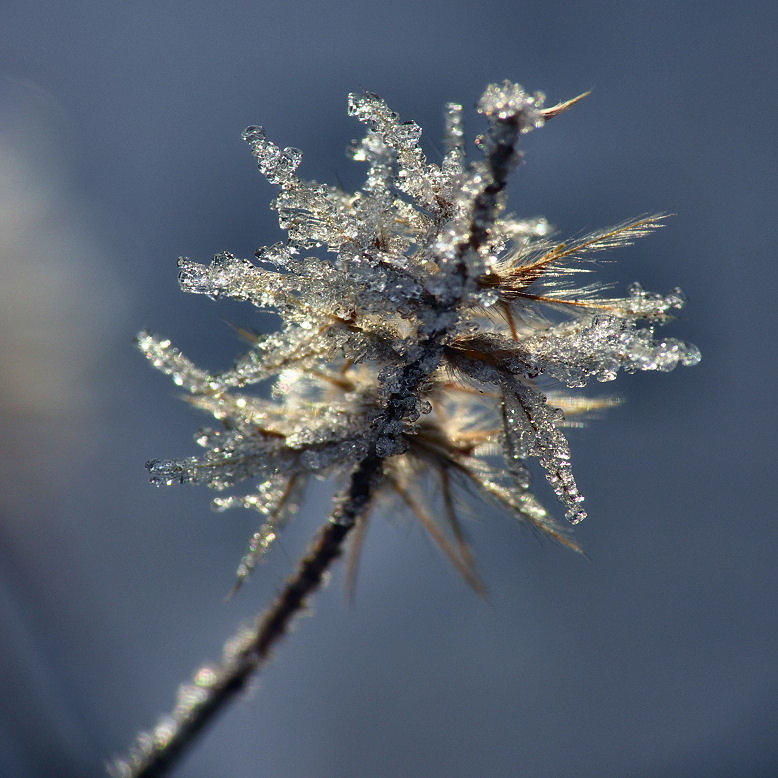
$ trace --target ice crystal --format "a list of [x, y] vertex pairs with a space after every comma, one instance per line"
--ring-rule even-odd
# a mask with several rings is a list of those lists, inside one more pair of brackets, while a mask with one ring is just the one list
[[[271, 544], [284, 520], [294, 511], [311, 476], [345, 477], [372, 456], [375, 483], [368, 498], [392, 493], [414, 513], [472, 583], [476, 580], [454, 505], [454, 488], [481, 492], [536, 529], [572, 547], [576, 547], [531, 493], [527, 460], [536, 459], [572, 524], [586, 517], [563, 430], [571, 418], [608, 405], [611, 401], [570, 397], [554, 385], [574, 388], [614, 379], [619, 371], [666, 370], [700, 361], [698, 349], [675, 339], [659, 339], [654, 331], [685, 304], [682, 291], [654, 294], [633, 283], [625, 297], [605, 297], [601, 286], [576, 283], [595, 266], [598, 253], [624, 246], [662, 225], [662, 216], [637, 219], [571, 242], [554, 241], [545, 218], [521, 219], [505, 211], [505, 179], [518, 162], [517, 139], [564, 111], [579, 98], [545, 109], [543, 93], [528, 94], [515, 82], [488, 85], [477, 106], [488, 126], [477, 142], [482, 158], [467, 163], [460, 105], [449, 102], [445, 109], [444, 155], [439, 164], [428, 162], [420, 146], [421, 127], [399, 118], [378, 95], [362, 91], [348, 96], [348, 113], [366, 126], [365, 137], [350, 144], [350, 157], [368, 167], [363, 187], [354, 194], [297, 177], [302, 152], [277, 146], [258, 125], [242, 133], [263, 175], [280, 189], [272, 205], [288, 240], [258, 250], [253, 261], [222, 252], [206, 265], [185, 258], [179, 259], [179, 282], [183, 291], [246, 301], [280, 315], [283, 324], [276, 333], [250, 336], [251, 349], [224, 373], [199, 369], [167, 340], [142, 332], [137, 343], [150, 361], [184, 390], [190, 403], [214, 417], [216, 424], [195, 436], [203, 455], [147, 463], [154, 484], [195, 483], [222, 490], [253, 481], [252, 492], [216, 498], [215, 508], [245, 507], [263, 516], [237, 571], [239, 584]], [[437, 525], [424, 499], [430, 477], [441, 487], [443, 527]], [[271, 398], [243, 390], [268, 378], [274, 380]], [[182, 711], [201, 693], [196, 686], [182, 691]]]

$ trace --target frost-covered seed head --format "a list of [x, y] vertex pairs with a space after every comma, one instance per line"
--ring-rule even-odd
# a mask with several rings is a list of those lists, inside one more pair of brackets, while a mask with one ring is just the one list
[[[248, 507], [263, 517], [237, 570], [240, 584], [272, 543], [285, 519], [295, 511], [311, 476], [343, 478], [367, 461], [375, 463], [376, 494], [395, 498], [420, 520], [471, 583], [479, 585], [454, 506], [454, 496], [480, 492], [523, 522], [570, 547], [577, 548], [531, 493], [527, 460], [536, 459], [571, 523], [586, 517], [563, 429], [614, 401], [570, 396], [563, 390], [615, 379], [619, 371], [666, 370], [700, 361], [697, 348], [672, 338], [658, 340], [653, 329], [669, 320], [686, 302], [680, 289], [654, 294], [633, 283], [624, 297], [606, 297], [596, 284], [581, 284], [600, 253], [625, 246], [662, 225], [663, 216], [639, 218], [570, 242], [554, 241], [545, 218], [522, 219], [505, 211], [505, 182], [517, 158], [517, 137], [569, 109], [579, 98], [545, 109], [542, 93], [531, 94], [509, 81], [487, 87], [477, 106], [488, 125], [479, 145], [483, 158], [467, 163], [460, 104], [448, 103], [445, 110], [444, 156], [440, 164], [429, 163], [420, 147], [421, 127], [401, 120], [379, 96], [365, 92], [348, 95], [348, 112], [366, 126], [366, 136], [350, 145], [351, 158], [366, 165], [365, 185], [354, 194], [298, 178], [301, 152], [274, 144], [260, 126], [249, 127], [243, 135], [263, 175], [280, 189], [273, 204], [288, 240], [257, 250], [255, 262], [221, 252], [207, 266], [182, 257], [178, 279], [183, 291], [241, 300], [277, 313], [283, 319], [279, 331], [261, 335], [245, 332], [252, 347], [226, 371], [213, 373], [197, 367], [167, 340], [142, 332], [137, 343], [148, 359], [186, 393], [186, 399], [216, 421], [195, 436], [205, 452], [195, 457], [148, 462], [153, 484], [200, 483], [223, 492], [243, 483], [254, 484], [250, 493], [216, 497], [215, 508]], [[184, 716], [202, 693], [202, 685], [183, 689], [178, 714]], [[431, 484], [437, 484], [442, 510], [430, 510]], [[272, 380], [272, 396], [250, 391], [252, 385]], [[147, 746], [165, 735], [162, 726]], [[442, 528], [430, 517], [443, 515]]]

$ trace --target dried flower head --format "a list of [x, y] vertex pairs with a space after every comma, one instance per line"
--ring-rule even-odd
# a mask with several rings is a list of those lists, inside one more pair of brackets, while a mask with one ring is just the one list
[[[256, 252], [256, 262], [221, 253], [207, 266], [181, 258], [179, 280], [183, 291], [245, 300], [281, 316], [281, 330], [267, 335], [246, 334], [252, 348], [227, 371], [213, 374], [197, 367], [168, 341], [141, 332], [137, 343], [150, 362], [186, 391], [187, 400], [217, 421], [196, 435], [204, 454], [179, 460], [153, 460], [147, 464], [155, 484], [196, 483], [222, 491], [248, 480], [255, 483], [250, 493], [216, 498], [217, 511], [236, 506], [257, 510], [263, 518], [238, 569], [238, 585], [245, 579], [300, 500], [305, 484], [312, 476], [341, 478], [345, 483], [328, 520], [273, 603], [254, 628], [244, 628], [225, 645], [221, 664], [202, 668], [180, 691], [175, 709], [150, 732], [139, 734], [128, 758], [113, 764], [114, 776], [159, 776], [258, 670], [336, 557], [353, 528], [357, 550], [369, 511], [381, 496], [393, 497], [409, 508], [474, 588], [481, 587], [455, 506], [458, 496], [479, 492], [537, 531], [576, 550], [577, 546], [531, 494], [527, 460], [537, 458], [570, 523], [585, 517], [563, 428], [614, 400], [573, 397], [565, 390], [614, 379], [619, 371], [666, 370], [699, 362], [699, 350], [674, 339], [657, 339], [653, 331], [685, 304], [681, 291], [653, 295], [634, 283], [625, 298], [604, 296], [604, 287], [577, 281], [595, 267], [598, 254], [627, 244], [662, 225], [662, 216], [640, 218], [567, 243], [555, 241], [544, 218], [521, 219], [505, 212], [506, 177], [518, 162], [518, 138], [568, 109], [578, 98], [544, 109], [544, 98], [508, 81], [488, 86], [477, 106], [488, 127], [476, 141], [483, 158], [466, 164], [460, 105], [446, 105], [445, 153], [439, 165], [428, 163], [419, 146], [421, 130], [414, 122], [402, 122], [376, 94], [349, 95], [348, 112], [368, 127], [365, 137], [350, 147], [352, 159], [368, 164], [365, 184], [354, 194], [296, 177], [301, 152], [276, 146], [259, 126], [243, 132], [262, 174], [280, 189], [272, 205], [289, 239]], [[271, 397], [244, 389], [271, 380]], [[435, 491], [442, 509], [432, 512], [426, 503]]]
[[[604, 297], [602, 286], [578, 284], [581, 274], [593, 271], [598, 253], [624, 246], [662, 225], [662, 216], [640, 218], [570, 242], [555, 242], [544, 218], [522, 219], [505, 212], [505, 182], [518, 160], [517, 137], [539, 127], [581, 98], [544, 109], [544, 98], [508, 81], [488, 86], [477, 106], [489, 126], [477, 142], [484, 159], [466, 164], [460, 105], [446, 105], [445, 153], [439, 165], [428, 163], [420, 147], [421, 127], [401, 120], [378, 96], [369, 93], [349, 94], [347, 111], [368, 127], [364, 138], [350, 145], [351, 158], [367, 164], [366, 183], [355, 193], [297, 178], [301, 151], [276, 146], [259, 126], [249, 127], [243, 135], [263, 175], [280, 189], [273, 204], [288, 240], [256, 251], [256, 262], [218, 253], [207, 267], [182, 257], [178, 277], [183, 291], [245, 300], [281, 315], [281, 330], [268, 335], [248, 334], [252, 348], [227, 371], [213, 374], [198, 368], [167, 341], [142, 332], [137, 343], [150, 361], [187, 392], [187, 399], [218, 422], [196, 435], [204, 455], [177, 460], [153, 460], [147, 464], [155, 484], [196, 483], [222, 491], [244, 481], [256, 482], [251, 493], [214, 499], [217, 511], [236, 506], [257, 510], [264, 518], [237, 570], [240, 584], [273, 540], [312, 476], [348, 477], [370, 460], [371, 470], [356, 517], [362, 524], [377, 495], [393, 494], [412, 511], [470, 582], [479, 585], [455, 507], [456, 490], [480, 492], [535, 529], [573, 548], [577, 548], [531, 493], [526, 459], [537, 458], [570, 523], [586, 517], [562, 428], [587, 412], [611, 405], [613, 400], [576, 398], [561, 390], [614, 379], [619, 371], [668, 370], [700, 361], [698, 349], [673, 339], [657, 339], [653, 331], [685, 304], [681, 290], [652, 295], [634, 283], [625, 297]], [[424, 502], [431, 478], [439, 487], [445, 520], [440, 527]], [[273, 379], [272, 398], [245, 392], [245, 387]]]

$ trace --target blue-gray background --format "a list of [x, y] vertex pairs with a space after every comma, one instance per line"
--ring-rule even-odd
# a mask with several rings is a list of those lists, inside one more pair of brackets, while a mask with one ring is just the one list
[[778, 772], [778, 656], [775, 481], [776, 11], [770, 2], [426, 2], [156, 2], [4, 0], [0, 5], [0, 458], [0, 773], [4, 776], [90, 776], [171, 705], [176, 687], [204, 660], [218, 656], [223, 638], [270, 599], [327, 510], [327, 488], [319, 488], [240, 596], [223, 603], [255, 517], [209, 512], [207, 490], [147, 487], [144, 459], [193, 453], [192, 434], [201, 421], [131, 347], [131, 336], [143, 325], [172, 338], [199, 363], [223, 368], [241, 348], [222, 319], [253, 327], [262, 320], [250, 308], [180, 294], [174, 260], [183, 253], [205, 261], [219, 249], [245, 255], [282, 237], [266, 202], [273, 196], [238, 136], [245, 124], [262, 122], [276, 141], [304, 149], [303, 177], [358, 182], [342, 149], [361, 129], [345, 116], [345, 93], [361, 86], [381, 93], [401, 115], [421, 123], [433, 159], [444, 100], [473, 104], [487, 82], [510, 77], [557, 100], [593, 88], [591, 98], [526, 141], [527, 162], [513, 180], [512, 206], [523, 214], [545, 214], [564, 234], [596, 228], [644, 212], [676, 212], [667, 229], [622, 252], [604, 276], [661, 291], [680, 284], [691, 301], [671, 332], [701, 346], [703, 363], [668, 375], [626, 376], [612, 386], [627, 402], [570, 439], [591, 518], [577, 532], [589, 560], [535, 540], [486, 507], [468, 526], [489, 593], [487, 603], [470, 592], [414, 523], [399, 515], [370, 524], [354, 608], [344, 598], [340, 569], [250, 695], [217, 723], [179, 771], [181, 776], [751, 776]]

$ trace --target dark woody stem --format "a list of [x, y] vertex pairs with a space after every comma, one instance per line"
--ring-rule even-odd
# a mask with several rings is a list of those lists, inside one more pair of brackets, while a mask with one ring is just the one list
[[508, 175], [516, 163], [516, 145], [521, 129], [520, 116], [514, 116], [507, 119], [499, 119], [493, 123], [489, 139], [490, 146], [486, 155], [486, 160], [492, 179], [474, 201], [470, 229], [470, 234], [467, 247], [477, 252], [488, 240], [488, 228], [493, 224], [498, 204], [498, 197], [505, 188]]
[[202, 703], [194, 707], [184, 721], [180, 723], [168, 741], [141, 760], [135, 761], [128, 775], [134, 778], [156, 778], [164, 775], [176, 765], [195, 742], [199, 733], [227, 708], [234, 697], [242, 692], [255, 674], [262, 669], [270, 658], [272, 649], [286, 633], [292, 621], [306, 606], [307, 598], [321, 588], [332, 564], [342, 553], [346, 539], [358, 520], [369, 507], [376, 483], [381, 471], [381, 460], [373, 455], [367, 455], [353, 472], [349, 488], [338, 503], [329, 521], [321, 528], [298, 565], [297, 571], [288, 579], [279, 595], [259, 619], [255, 630], [246, 637], [242, 631], [236, 639], [242, 644], [236, 655], [217, 671], [217, 678]]

